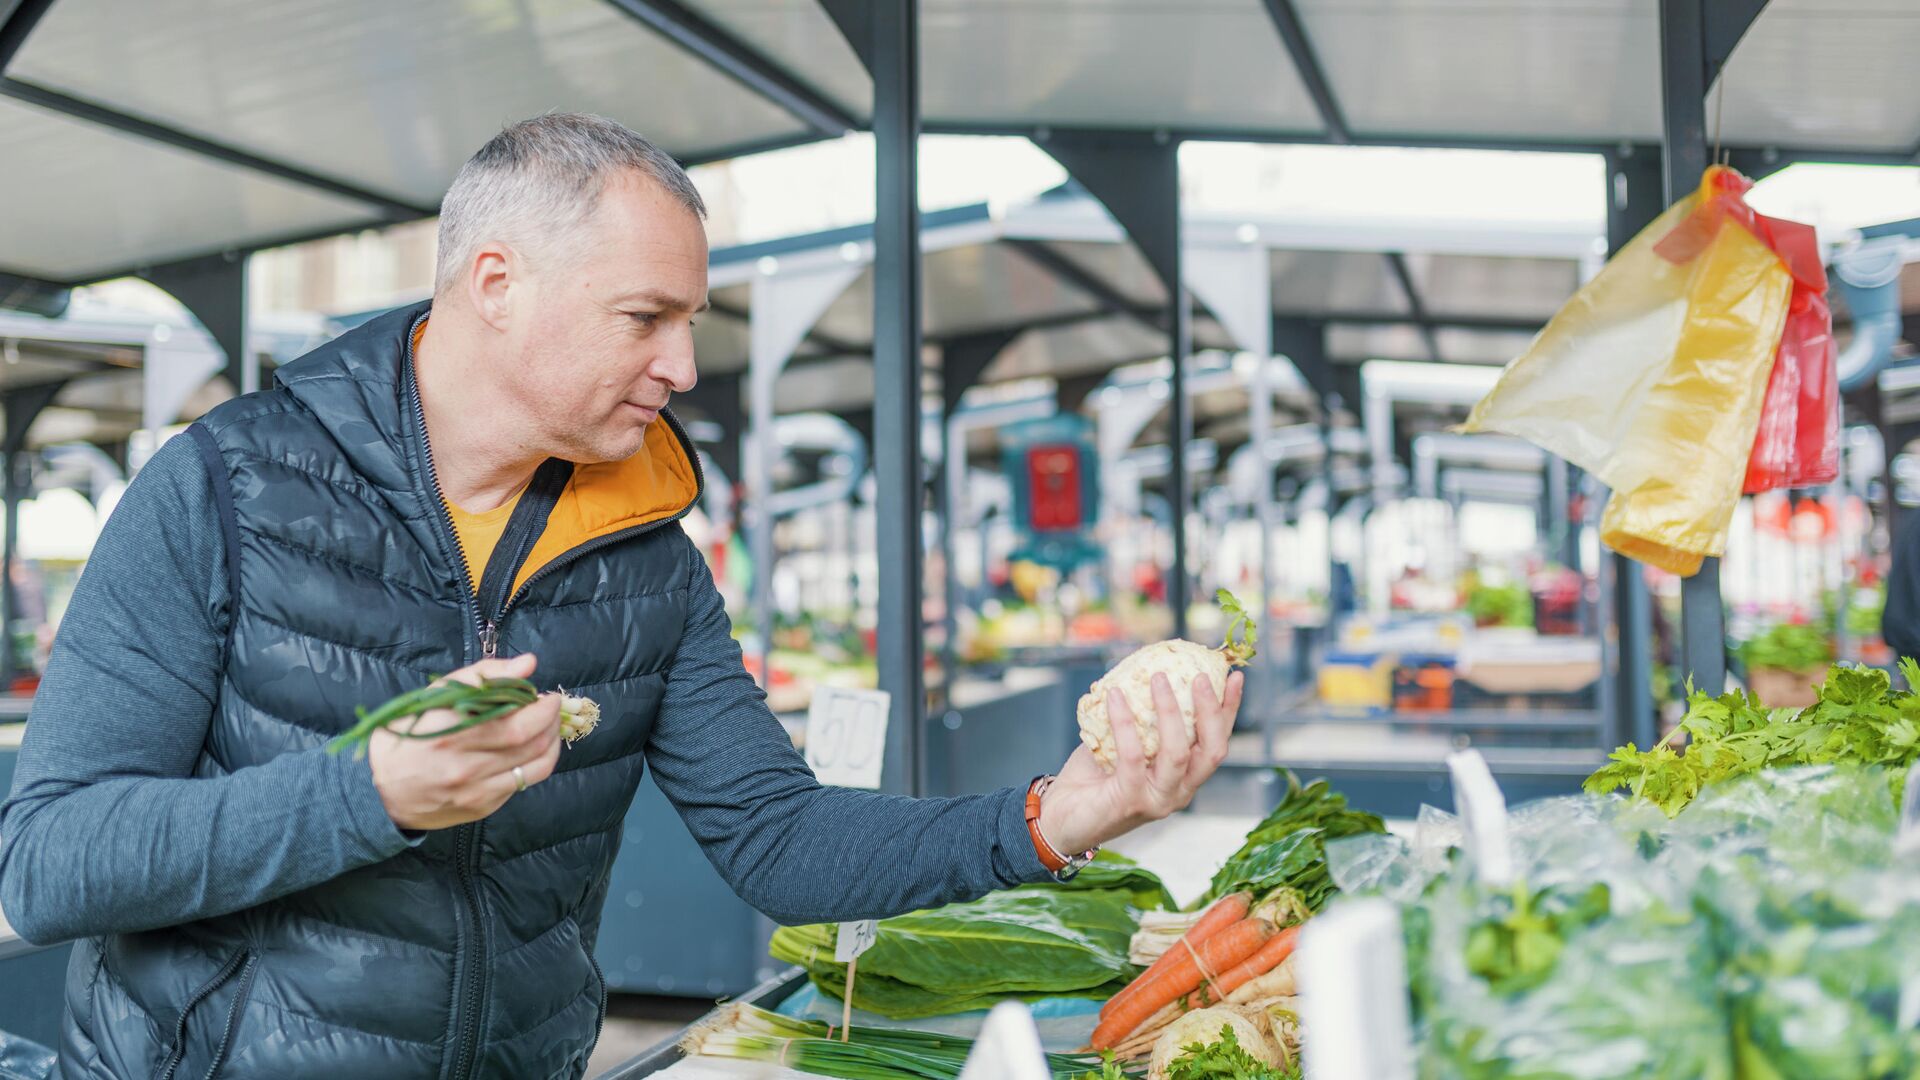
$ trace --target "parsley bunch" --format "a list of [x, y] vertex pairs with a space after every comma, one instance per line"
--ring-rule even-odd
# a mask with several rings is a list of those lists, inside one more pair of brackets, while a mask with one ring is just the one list
[[[1817, 703], [1804, 709], [1765, 709], [1749, 695], [1737, 691], [1714, 698], [1697, 691], [1689, 695], [1689, 710], [1675, 731], [1644, 752], [1631, 743], [1613, 752], [1605, 765], [1586, 780], [1585, 791], [1598, 794], [1624, 788], [1656, 805], [1672, 818], [1707, 786], [1767, 768], [1842, 763], [1889, 766], [1896, 792], [1905, 779], [1905, 768], [1920, 758], [1920, 695], [1892, 690], [1887, 673], [1875, 669], [1837, 666], [1830, 669]], [[1909, 685], [1920, 685], [1920, 664], [1909, 658], [1900, 663]], [[1683, 731], [1689, 740], [1684, 754], [1671, 745]]]

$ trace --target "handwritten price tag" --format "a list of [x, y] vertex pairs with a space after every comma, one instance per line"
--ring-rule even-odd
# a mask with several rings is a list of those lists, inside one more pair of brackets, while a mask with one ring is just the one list
[[1052, 1076], [1036, 1024], [1028, 1007], [1018, 1001], [1007, 1001], [995, 1006], [986, 1019], [981, 1032], [965, 1062], [959, 1080], [1047, 1080]]
[[806, 732], [806, 760], [818, 779], [827, 785], [856, 788], [879, 789], [890, 708], [890, 695], [884, 691], [823, 687], [815, 689]]
[[872, 946], [877, 939], [877, 920], [868, 919], [840, 923], [836, 937], [835, 960], [840, 963], [850, 963]]

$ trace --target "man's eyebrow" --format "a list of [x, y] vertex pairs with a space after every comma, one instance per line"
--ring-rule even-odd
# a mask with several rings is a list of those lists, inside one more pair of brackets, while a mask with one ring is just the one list
[[621, 296], [616, 303], [645, 303], [671, 310], [683, 310], [696, 314], [708, 311], [712, 307], [710, 298], [705, 300], [697, 306], [691, 306], [679, 297], [655, 289], [641, 289]]

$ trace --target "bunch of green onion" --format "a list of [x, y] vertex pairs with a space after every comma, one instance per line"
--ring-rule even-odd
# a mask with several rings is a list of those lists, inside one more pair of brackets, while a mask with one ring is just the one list
[[[850, 1080], [957, 1080], [973, 1044], [968, 1039], [925, 1032], [854, 1026], [846, 1031], [847, 1041], [840, 1041], [841, 1032], [824, 1023], [787, 1017], [743, 1003], [736, 1003], [690, 1031], [680, 1043], [683, 1054], [769, 1062], [801, 1072]], [[1047, 1054], [1052, 1076], [1066, 1080], [1101, 1068], [1101, 1058], [1094, 1054]]]
[[[501, 718], [534, 703], [541, 694], [530, 680], [516, 678], [490, 678], [476, 685], [459, 682], [445, 682], [404, 693], [371, 710], [357, 708], [357, 724], [327, 744], [333, 754], [351, 746], [362, 757], [375, 731], [383, 729], [405, 738], [437, 738]], [[569, 745], [592, 731], [600, 719], [600, 708], [593, 699], [561, 693], [560, 734]], [[434, 710], [451, 710], [457, 722], [431, 731], [416, 731], [419, 717]], [[411, 719], [415, 722], [402, 726], [400, 722]]]

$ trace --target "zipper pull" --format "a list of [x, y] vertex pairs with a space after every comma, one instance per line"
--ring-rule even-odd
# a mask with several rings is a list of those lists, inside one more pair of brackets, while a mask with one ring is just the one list
[[495, 659], [498, 643], [497, 630], [494, 623], [490, 620], [483, 623], [480, 633], [480, 642], [483, 659]]

